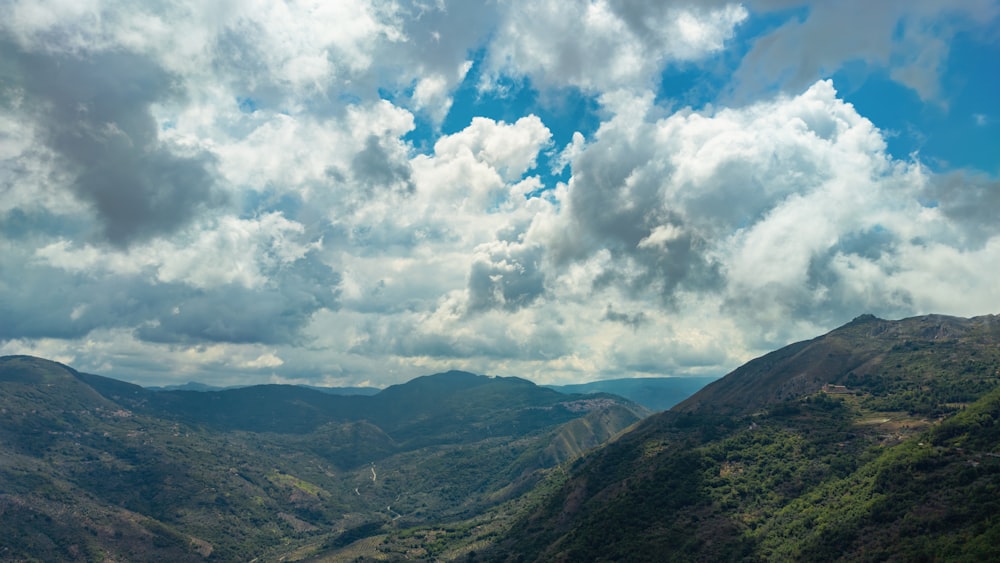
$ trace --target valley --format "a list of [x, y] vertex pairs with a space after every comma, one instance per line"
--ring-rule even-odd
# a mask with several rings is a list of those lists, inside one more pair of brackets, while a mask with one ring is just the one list
[[221, 390], [150, 390], [27, 356], [0, 357], [0, 525], [8, 532], [0, 542], [0, 560], [351, 561], [560, 561], [987, 560], [999, 558], [1000, 476], [1000, 319], [992, 315], [968, 319], [932, 315], [891, 322], [866, 315], [813, 340], [795, 343], [751, 361], [659, 414], [617, 395], [561, 393], [521, 379], [449, 372], [423, 377], [368, 395], [338, 395], [300, 387], [268, 385]]
[[464, 519], [523, 493], [539, 480], [545, 470], [600, 444], [648, 414], [646, 409], [623, 399], [561, 394], [515, 378], [492, 378], [457, 372], [424, 377], [371, 396], [340, 396], [287, 386], [263, 386], [220, 391], [151, 391], [126, 383], [80, 372], [46, 360], [22, 356], [0, 358], [0, 524], [9, 532], [0, 543], [0, 559], [81, 560], [296, 560], [335, 550], [385, 531]]

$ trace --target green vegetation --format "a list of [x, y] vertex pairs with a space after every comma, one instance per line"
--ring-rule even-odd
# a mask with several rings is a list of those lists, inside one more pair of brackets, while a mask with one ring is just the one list
[[31, 358], [0, 358], [0, 497], [1, 559], [84, 561], [106, 559], [375, 561], [379, 560], [452, 561], [867, 561], [1000, 560], [1000, 322], [995, 316], [970, 319], [930, 316], [895, 322], [863, 317], [822, 337], [795, 344], [754, 360], [668, 411], [648, 418], [632, 403], [606, 395], [563, 395], [516, 378], [485, 378], [457, 372], [422, 378], [369, 397], [338, 397], [305, 389], [280, 386], [211, 392], [150, 391]]
[[[423, 378], [385, 391], [385, 396], [338, 396], [292, 386], [263, 386], [210, 392], [152, 391], [32, 357], [0, 357], [0, 530], [0, 560], [52, 561], [135, 560], [205, 561], [300, 560], [350, 549], [362, 556], [397, 529], [462, 522], [525, 492], [553, 465], [616, 434], [646, 414], [642, 408], [621, 399], [563, 395], [514, 378], [491, 378], [456, 372]], [[544, 451], [557, 435], [578, 447], [556, 454]], [[562, 426], [587, 416], [588, 424], [568, 430]]]
[[994, 317], [967, 319], [925, 317], [892, 323], [864, 317], [821, 338], [791, 346], [750, 363], [671, 411], [645, 420], [638, 428], [577, 463], [563, 485], [541, 497], [539, 509], [521, 514], [491, 549], [477, 551], [486, 560], [609, 561], [768, 561], [997, 560], [1000, 556], [1000, 503], [997, 496], [1000, 479], [1000, 322]]

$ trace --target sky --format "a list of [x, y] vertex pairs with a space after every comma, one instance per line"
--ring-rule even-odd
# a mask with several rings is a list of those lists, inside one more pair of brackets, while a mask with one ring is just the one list
[[558, 384], [624, 377], [720, 375], [770, 350], [826, 332], [864, 313], [892, 319], [927, 313], [972, 316], [1000, 311], [1000, 0], [681, 1], [677, 0], [218, 0], [0, 0], [0, 231], [0, 354], [32, 354], [64, 362], [78, 369], [151, 386], [198, 380], [215, 385], [274, 383], [383, 386], [451, 368]]

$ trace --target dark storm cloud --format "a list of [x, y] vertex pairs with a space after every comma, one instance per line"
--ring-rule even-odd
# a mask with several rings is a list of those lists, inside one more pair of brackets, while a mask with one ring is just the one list
[[136, 328], [135, 334], [139, 339], [152, 342], [181, 343], [221, 342], [283, 344], [300, 342], [302, 330], [317, 310], [336, 308], [338, 304], [340, 276], [314, 256], [308, 256], [273, 273], [270, 284], [257, 288], [231, 284], [204, 289], [178, 283], [154, 283], [140, 276], [93, 276], [65, 271], [37, 263], [23, 256], [16, 263], [11, 255], [0, 277], [0, 341], [17, 338], [80, 338], [97, 329]]
[[671, 6], [665, 6], [666, 3], [661, 0], [653, 2], [646, 0], [622, 0], [609, 5], [610, 10], [623, 20], [633, 34], [647, 44], [654, 44], [659, 41], [666, 18], [669, 14], [669, 8], [673, 7], [706, 11], [724, 6], [731, 3], [727, 0], [701, 0], [697, 2], [670, 2]]
[[178, 81], [149, 58], [125, 52], [109, 52], [78, 56], [40, 54], [17, 52], [8, 46], [4, 50], [15, 59], [18, 82], [25, 92], [25, 100], [45, 143], [60, 156], [74, 180], [70, 187], [78, 198], [92, 207], [100, 223], [101, 233], [106, 240], [119, 246], [174, 232], [205, 210], [224, 203], [224, 197], [214, 186], [214, 158], [206, 152], [178, 155], [160, 141], [158, 126], [151, 112], [152, 104], [174, 99], [182, 93]]
[[962, 246], [977, 250], [998, 232], [997, 221], [1000, 216], [1000, 180], [980, 175], [956, 172], [950, 174], [932, 177], [924, 197], [927, 205], [935, 205], [960, 228], [963, 237]]
[[[574, 162], [574, 182], [569, 193], [568, 205], [569, 227], [550, 247], [556, 263], [585, 259], [602, 248], [610, 251], [611, 264], [595, 281], [597, 288], [617, 285], [636, 296], [652, 289], [669, 303], [678, 289], [712, 290], [721, 287], [723, 279], [717, 265], [705, 255], [706, 240], [678, 214], [663, 197], [663, 185], [669, 181], [672, 171], [655, 152], [656, 141], [649, 135], [650, 128], [642, 128], [631, 142], [620, 142], [612, 137], [607, 143], [599, 142]], [[662, 228], [674, 233], [669, 237], [655, 242], [656, 234]]]
[[614, 310], [611, 304], [608, 303], [603, 320], [615, 322], [637, 329], [649, 322], [647, 315], [641, 311], [632, 315]]
[[543, 255], [543, 248], [538, 246], [504, 245], [491, 251], [488, 256], [473, 262], [468, 276], [469, 310], [473, 312], [495, 309], [514, 311], [530, 305], [544, 293], [545, 276], [541, 266]]
[[[181, 286], [173, 287], [158, 299], [164, 306], [153, 323], [140, 327], [136, 334], [142, 339], [153, 342], [180, 343], [214, 342], [290, 344], [299, 342], [301, 330], [310, 320], [312, 314], [319, 310], [336, 308], [339, 292], [340, 276], [322, 263], [318, 257], [310, 254], [286, 268], [281, 269], [270, 276], [272, 282], [261, 288], [249, 288], [235, 284], [202, 290]], [[170, 296], [171, 292], [177, 292], [176, 304], [171, 307]]]
[[366, 189], [369, 195], [374, 195], [383, 190], [390, 189], [410, 193], [414, 192], [416, 188], [411, 177], [411, 171], [409, 163], [405, 158], [395, 157], [387, 150], [382, 145], [379, 137], [371, 134], [366, 141], [364, 147], [354, 156], [351, 167], [354, 176]]

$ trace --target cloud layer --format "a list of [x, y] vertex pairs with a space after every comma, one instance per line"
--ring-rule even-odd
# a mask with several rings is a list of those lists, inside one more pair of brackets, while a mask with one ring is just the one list
[[[859, 25], [850, 3], [527, 2], [239, 2], [207, 6], [197, 2], [6, 2], [0, 41], [0, 353], [33, 353], [72, 362], [78, 368], [150, 384], [195, 378], [221, 384], [268, 381], [384, 384], [451, 367], [558, 381], [655, 374], [720, 374], [760, 352], [830, 329], [865, 311], [890, 317], [929, 312], [969, 315], [995, 312], [1000, 251], [996, 170], [932, 170], [918, 155], [892, 155], [887, 132], [847, 101], [829, 75], [859, 60], [936, 108], [948, 106], [949, 41], [963, 33], [995, 49], [996, 1], [887, 3]], [[525, 92], [540, 105], [570, 94], [593, 101], [595, 128], [574, 134], [526, 109]], [[690, 107], [664, 94], [667, 77], [705, 72], [693, 91], [726, 76], [717, 96]], [[442, 129], [462, 87], [476, 90], [472, 117], [453, 130]]]

